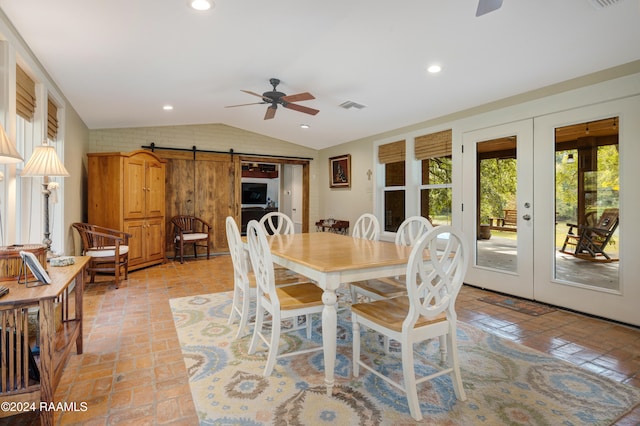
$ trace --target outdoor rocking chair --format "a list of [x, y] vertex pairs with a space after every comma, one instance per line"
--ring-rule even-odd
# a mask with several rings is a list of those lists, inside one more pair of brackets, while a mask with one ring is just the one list
[[[612, 261], [610, 255], [604, 252], [619, 224], [619, 209], [615, 208], [609, 208], [604, 211], [596, 224], [592, 226], [581, 226], [573, 224], [567, 224], [569, 229], [563, 245], [561, 251], [572, 255], [590, 260], [595, 260], [600, 255], [604, 257], [607, 261]], [[573, 252], [566, 250], [568, 244], [576, 247]]]

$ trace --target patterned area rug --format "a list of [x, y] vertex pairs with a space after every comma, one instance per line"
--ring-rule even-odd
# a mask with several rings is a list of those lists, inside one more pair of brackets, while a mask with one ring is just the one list
[[513, 297], [499, 294], [493, 294], [477, 299], [490, 304], [496, 305], [530, 315], [537, 316], [556, 311], [555, 308], [542, 304]]
[[[322, 351], [279, 359], [271, 377], [262, 377], [266, 357], [264, 351], [251, 356], [247, 354], [250, 335], [234, 340], [237, 324], [227, 325], [232, 293], [220, 293], [174, 299], [170, 302], [188, 373], [192, 396], [202, 425], [408, 425], [417, 423], [410, 417], [405, 395], [370, 373], [361, 372], [359, 379], [351, 377], [351, 327], [348, 309], [339, 310], [338, 353], [336, 364], [336, 382], [332, 399], [325, 394]], [[422, 425], [608, 425], [640, 401], [640, 390], [607, 379], [460, 322], [458, 337], [463, 382], [467, 395], [467, 401], [456, 400], [449, 375], [421, 384], [419, 395], [424, 418]], [[380, 369], [401, 376], [401, 361], [395, 352], [385, 356], [380, 336], [368, 330], [363, 336], [363, 353], [369, 353]], [[281, 350], [309, 345], [321, 345], [321, 325], [318, 317], [314, 322], [313, 342], [307, 341], [302, 331], [282, 335]], [[423, 374], [433, 370], [433, 365], [439, 362], [438, 341], [416, 346], [416, 351], [426, 359], [417, 363], [416, 370]]]

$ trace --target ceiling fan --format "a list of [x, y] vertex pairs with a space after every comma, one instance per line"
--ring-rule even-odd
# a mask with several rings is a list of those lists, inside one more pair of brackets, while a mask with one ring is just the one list
[[483, 15], [494, 11], [498, 9], [502, 6], [503, 0], [479, 0], [478, 7], [476, 13], [476, 18]]
[[263, 102], [257, 102], [253, 103], [227, 106], [227, 108], [249, 105], [262, 104], [270, 104], [266, 111], [264, 118], [266, 120], [274, 118], [278, 105], [280, 105], [286, 108], [312, 115], [316, 115], [319, 111], [319, 110], [296, 104], [295, 102], [311, 100], [316, 98], [308, 92], [306, 92], [290, 95], [277, 91], [277, 87], [280, 82], [280, 80], [276, 78], [272, 78], [269, 80], [274, 90], [265, 92], [261, 95], [257, 93], [247, 90], [241, 90], [241, 91], [261, 98]]

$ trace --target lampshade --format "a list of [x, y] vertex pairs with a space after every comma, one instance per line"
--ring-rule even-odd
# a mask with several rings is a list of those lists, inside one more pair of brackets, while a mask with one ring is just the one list
[[24, 177], [49, 176], [70, 176], [64, 165], [60, 161], [53, 146], [44, 145], [36, 148], [28, 162], [26, 164], [21, 174]]
[[18, 152], [15, 147], [10, 141], [8, 137], [5, 132], [4, 128], [0, 124], [0, 163], [12, 163], [14, 164], [23, 161], [23, 159]]

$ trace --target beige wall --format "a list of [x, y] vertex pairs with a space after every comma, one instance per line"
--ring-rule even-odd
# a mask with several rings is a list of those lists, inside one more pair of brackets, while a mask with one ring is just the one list
[[64, 217], [63, 228], [65, 232], [64, 237], [64, 250], [66, 255], [80, 254], [80, 243], [78, 235], [70, 225], [75, 222], [81, 222], [86, 220], [86, 188], [87, 166], [86, 154], [89, 148], [89, 130], [67, 101], [65, 112], [65, 134], [64, 157], [63, 161], [68, 171], [70, 176], [64, 179]]
[[310, 214], [310, 223], [314, 224], [318, 217], [320, 185], [318, 175], [318, 170], [324, 163], [318, 162], [317, 158], [319, 154], [317, 150], [312, 149], [229, 126], [220, 124], [204, 124], [200, 125], [191, 125], [91, 130], [89, 134], [89, 152], [109, 152], [114, 151], [127, 152], [140, 149], [153, 143], [158, 147], [168, 148], [183, 148], [190, 149], [194, 146], [200, 150], [229, 152], [231, 148], [237, 153], [308, 158], [314, 158], [310, 163], [310, 196], [309, 200]]

